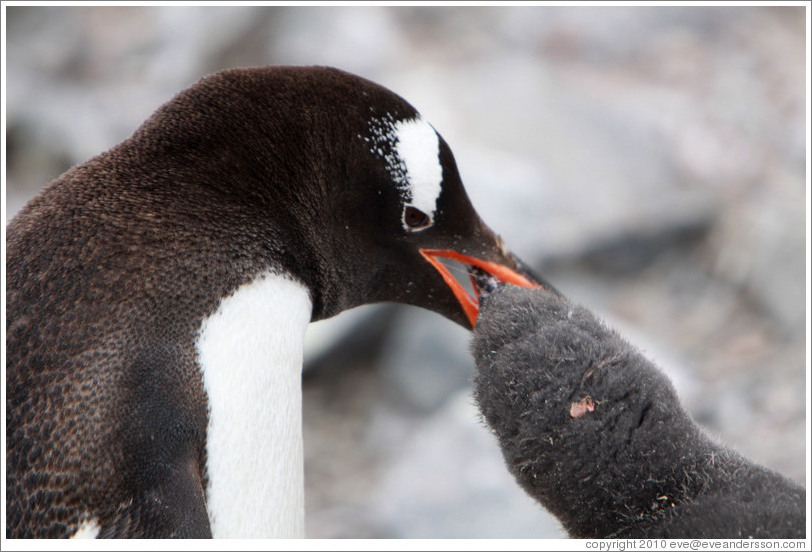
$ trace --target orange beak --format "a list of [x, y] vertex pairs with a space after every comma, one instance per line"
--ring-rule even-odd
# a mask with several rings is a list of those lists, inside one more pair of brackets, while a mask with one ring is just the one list
[[[421, 254], [440, 274], [459, 302], [469, 321], [472, 328], [476, 325], [479, 309], [479, 297], [474, 297], [454, 278], [450, 272], [437, 258], [439, 257], [451, 259], [466, 265], [472, 266], [486, 272], [491, 276], [502, 282], [528, 288], [540, 288], [541, 285], [505, 266], [492, 262], [486, 261], [465, 255], [452, 250], [420, 249]], [[478, 285], [472, 276], [472, 284], [475, 290], [478, 290]]]

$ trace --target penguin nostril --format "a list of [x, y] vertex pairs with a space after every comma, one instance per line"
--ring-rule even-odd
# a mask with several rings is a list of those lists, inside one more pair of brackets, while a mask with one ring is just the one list
[[431, 218], [424, 212], [412, 206], [407, 206], [404, 211], [403, 220], [406, 226], [407, 230], [418, 230], [423, 229], [431, 225]]

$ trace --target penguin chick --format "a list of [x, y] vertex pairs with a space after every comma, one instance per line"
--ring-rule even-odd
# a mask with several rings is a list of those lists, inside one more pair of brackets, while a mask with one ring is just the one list
[[684, 410], [670, 381], [653, 363], [588, 311], [553, 293], [506, 286], [491, 293], [482, 303], [472, 347], [476, 361], [475, 396], [479, 408], [498, 439], [509, 470], [524, 490], [559, 519], [570, 536], [578, 538], [627, 537], [709, 538], [805, 538], [805, 488], [711, 440]]

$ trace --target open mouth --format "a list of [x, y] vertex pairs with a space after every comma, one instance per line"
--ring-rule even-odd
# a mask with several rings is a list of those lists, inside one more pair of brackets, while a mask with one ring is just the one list
[[[479, 311], [480, 297], [493, 291], [501, 282], [529, 288], [540, 288], [539, 284], [503, 265], [471, 257], [452, 250], [420, 249], [421, 254], [441, 275], [459, 302], [473, 329], [476, 323]], [[470, 280], [472, 292], [470, 292], [452, 275], [450, 270], [438, 259], [449, 259], [465, 265], [467, 274]]]

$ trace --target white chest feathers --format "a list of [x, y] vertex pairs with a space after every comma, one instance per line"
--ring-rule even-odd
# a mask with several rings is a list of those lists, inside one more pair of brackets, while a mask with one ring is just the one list
[[198, 336], [197, 351], [209, 404], [209, 417], [207, 437], [207, 508], [213, 536], [217, 538], [288, 538], [304, 536], [304, 493], [301, 376], [304, 334], [311, 317], [312, 305], [306, 288], [282, 276], [271, 274], [264, 274], [223, 300], [216, 312], [203, 322]]
[[101, 529], [97, 519], [95, 518], [90, 518], [82, 521], [78, 529], [70, 538], [73, 539], [96, 539]]

